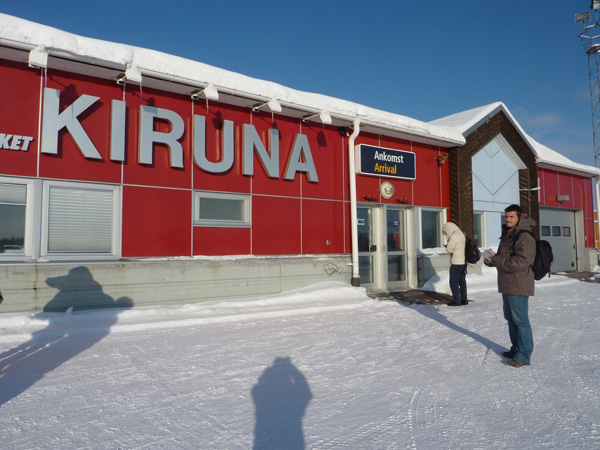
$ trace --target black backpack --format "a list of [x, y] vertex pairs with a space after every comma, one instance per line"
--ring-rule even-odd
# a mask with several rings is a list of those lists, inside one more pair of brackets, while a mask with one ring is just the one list
[[[547, 273], [550, 278], [550, 272], [551, 264], [554, 259], [551, 245], [548, 241], [536, 239], [536, 253], [534, 261], [531, 267], [534, 274], [535, 280], [541, 280]], [[522, 229], [515, 239], [515, 244], [521, 233], [531, 233]]]
[[467, 263], [471, 264], [475, 264], [479, 261], [481, 256], [479, 250], [474, 241], [465, 234], [465, 259]]

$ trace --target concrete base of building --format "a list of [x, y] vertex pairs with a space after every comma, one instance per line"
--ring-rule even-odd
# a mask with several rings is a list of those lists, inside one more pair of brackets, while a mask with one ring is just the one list
[[[448, 254], [444, 255], [420, 255], [417, 261], [418, 287], [423, 287], [428, 280], [442, 271], [449, 271], [450, 267], [450, 262]], [[467, 268], [468, 274], [481, 274], [482, 270], [483, 260], [481, 260], [475, 264], [468, 264]]]
[[185, 304], [232, 298], [247, 298], [279, 293], [326, 281], [336, 281], [351, 282], [350, 255], [322, 256], [315, 255], [298, 257], [260, 257], [175, 260], [123, 260], [108, 262], [56, 262], [5, 264], [0, 265], [0, 290], [5, 298], [0, 307], [0, 312], [26, 312], [78, 310], [111, 307], [126, 307]]

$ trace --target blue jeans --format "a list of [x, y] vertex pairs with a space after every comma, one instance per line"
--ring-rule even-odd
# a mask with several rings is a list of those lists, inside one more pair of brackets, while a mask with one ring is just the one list
[[534, 347], [532, 331], [528, 316], [528, 296], [522, 296], [502, 294], [504, 316], [508, 323], [509, 334], [512, 346], [510, 352], [514, 354], [513, 359], [525, 364], [530, 364], [530, 358]]
[[450, 269], [450, 276], [449, 283], [453, 298], [453, 303], [466, 303], [467, 301], [466, 269], [466, 264], [460, 265], [451, 264]]

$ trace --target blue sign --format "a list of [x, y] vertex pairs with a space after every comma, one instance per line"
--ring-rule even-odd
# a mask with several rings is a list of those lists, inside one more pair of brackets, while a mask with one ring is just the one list
[[392, 178], [408, 179], [413, 180], [416, 178], [416, 162], [415, 153], [404, 151], [366, 145], [359, 145], [359, 156], [358, 160], [359, 173], [367, 175], [371, 175]]

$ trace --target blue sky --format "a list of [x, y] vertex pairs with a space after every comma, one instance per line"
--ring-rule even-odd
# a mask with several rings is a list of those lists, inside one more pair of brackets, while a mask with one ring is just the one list
[[176, 1], [98, 0], [52, 2], [47, 0], [2, 1], [0, 12], [89, 37], [158, 50], [304, 91], [315, 92], [427, 121], [498, 101], [504, 102], [528, 134], [540, 142], [579, 163], [594, 165], [592, 119], [587, 56], [578, 35], [583, 25], [574, 22], [574, 14], [589, 11], [590, 0], [506, 0], [500, 1], [384, 0], [278, 0], [188, 0]]

